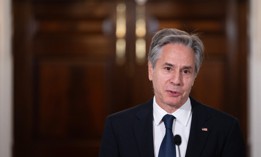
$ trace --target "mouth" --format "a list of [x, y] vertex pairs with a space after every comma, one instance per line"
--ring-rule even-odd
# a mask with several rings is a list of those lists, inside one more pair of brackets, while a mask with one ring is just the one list
[[182, 94], [181, 93], [177, 91], [167, 90], [168, 95], [172, 97], [178, 97]]

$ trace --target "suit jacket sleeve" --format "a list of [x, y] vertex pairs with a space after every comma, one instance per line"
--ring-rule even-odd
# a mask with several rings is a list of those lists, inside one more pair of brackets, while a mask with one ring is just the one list
[[106, 119], [104, 131], [103, 136], [101, 142], [100, 152], [99, 157], [154, 157], [153, 142], [153, 129], [152, 122], [153, 118], [152, 111], [152, 101], [150, 101], [142, 105], [138, 105], [133, 107], [134, 108], [127, 109], [111, 115]]
[[110, 119], [107, 118], [105, 123], [105, 127], [103, 135], [101, 142], [100, 152], [99, 153], [99, 157], [118, 157], [118, 148], [115, 135], [113, 131], [112, 125]]
[[235, 120], [233, 125], [231, 126], [230, 131], [228, 135], [227, 141], [224, 147], [224, 149], [222, 157], [246, 157], [245, 147], [241, 131], [238, 121]]

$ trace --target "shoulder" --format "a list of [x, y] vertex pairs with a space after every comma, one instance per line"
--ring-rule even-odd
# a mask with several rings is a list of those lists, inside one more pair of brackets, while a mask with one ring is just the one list
[[209, 132], [211, 130], [212, 135], [216, 136], [220, 141], [221, 139], [225, 140], [225, 137], [233, 137], [233, 139], [239, 137], [241, 138], [242, 136], [240, 124], [237, 118], [229, 114], [219, 110], [210, 107], [206, 105], [200, 103], [194, 100], [192, 100], [192, 124], [194, 128], [198, 128], [199, 130], [203, 128], [208, 128]]
[[[208, 135], [208, 141], [209, 141], [206, 147], [207, 147], [214, 152], [219, 152], [223, 154], [225, 156], [244, 156], [245, 151], [244, 148], [244, 140], [243, 138], [241, 129], [238, 121], [235, 117], [228, 114], [224, 112], [210, 107], [206, 105], [200, 103], [192, 99], [191, 103], [192, 105], [192, 126], [191, 126], [194, 130], [198, 130], [203, 131]], [[197, 138], [196, 132], [197, 133], [199, 132], [195, 131], [192, 138]], [[211, 152], [207, 152], [205, 153], [209, 153]], [[208, 155], [206, 156], [210, 156], [212, 155]], [[213, 153], [212, 156], [214, 156]]]
[[137, 118], [148, 115], [152, 114], [152, 112], [153, 108], [152, 103], [154, 101], [150, 100], [148, 102], [134, 106], [118, 112], [112, 114], [107, 117], [107, 121], [122, 121], [131, 120], [135, 118]]
[[213, 122], [213, 120], [216, 124], [225, 125], [231, 125], [231, 123], [238, 123], [238, 122], [237, 118], [229, 114], [217, 109], [211, 107], [206, 105], [199, 102], [194, 99], [191, 98], [192, 110], [193, 116], [194, 114], [198, 117], [204, 118], [209, 120]]

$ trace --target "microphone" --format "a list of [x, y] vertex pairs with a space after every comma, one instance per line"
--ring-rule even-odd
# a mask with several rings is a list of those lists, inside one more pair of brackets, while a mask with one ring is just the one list
[[179, 146], [178, 147], [178, 151], [179, 157], [181, 157], [180, 149], [181, 141], [182, 143], [181, 136], [179, 135], [175, 135], [174, 137], [174, 141], [175, 145]]

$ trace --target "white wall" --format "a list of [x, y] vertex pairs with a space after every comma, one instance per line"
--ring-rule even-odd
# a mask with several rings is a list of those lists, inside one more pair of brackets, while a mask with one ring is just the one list
[[12, 89], [12, 72], [11, 47], [11, 26], [10, 1], [12, 0], [0, 0], [0, 157], [11, 157], [12, 132], [12, 127], [11, 123], [12, 119], [12, 101], [11, 97]]
[[261, 155], [261, 100], [261, 28], [261, 1], [259, 0], [251, 0], [250, 3], [250, 32], [249, 30], [250, 38], [250, 46], [249, 67], [249, 138], [248, 142], [250, 147], [250, 151], [251, 157], [260, 157]]

